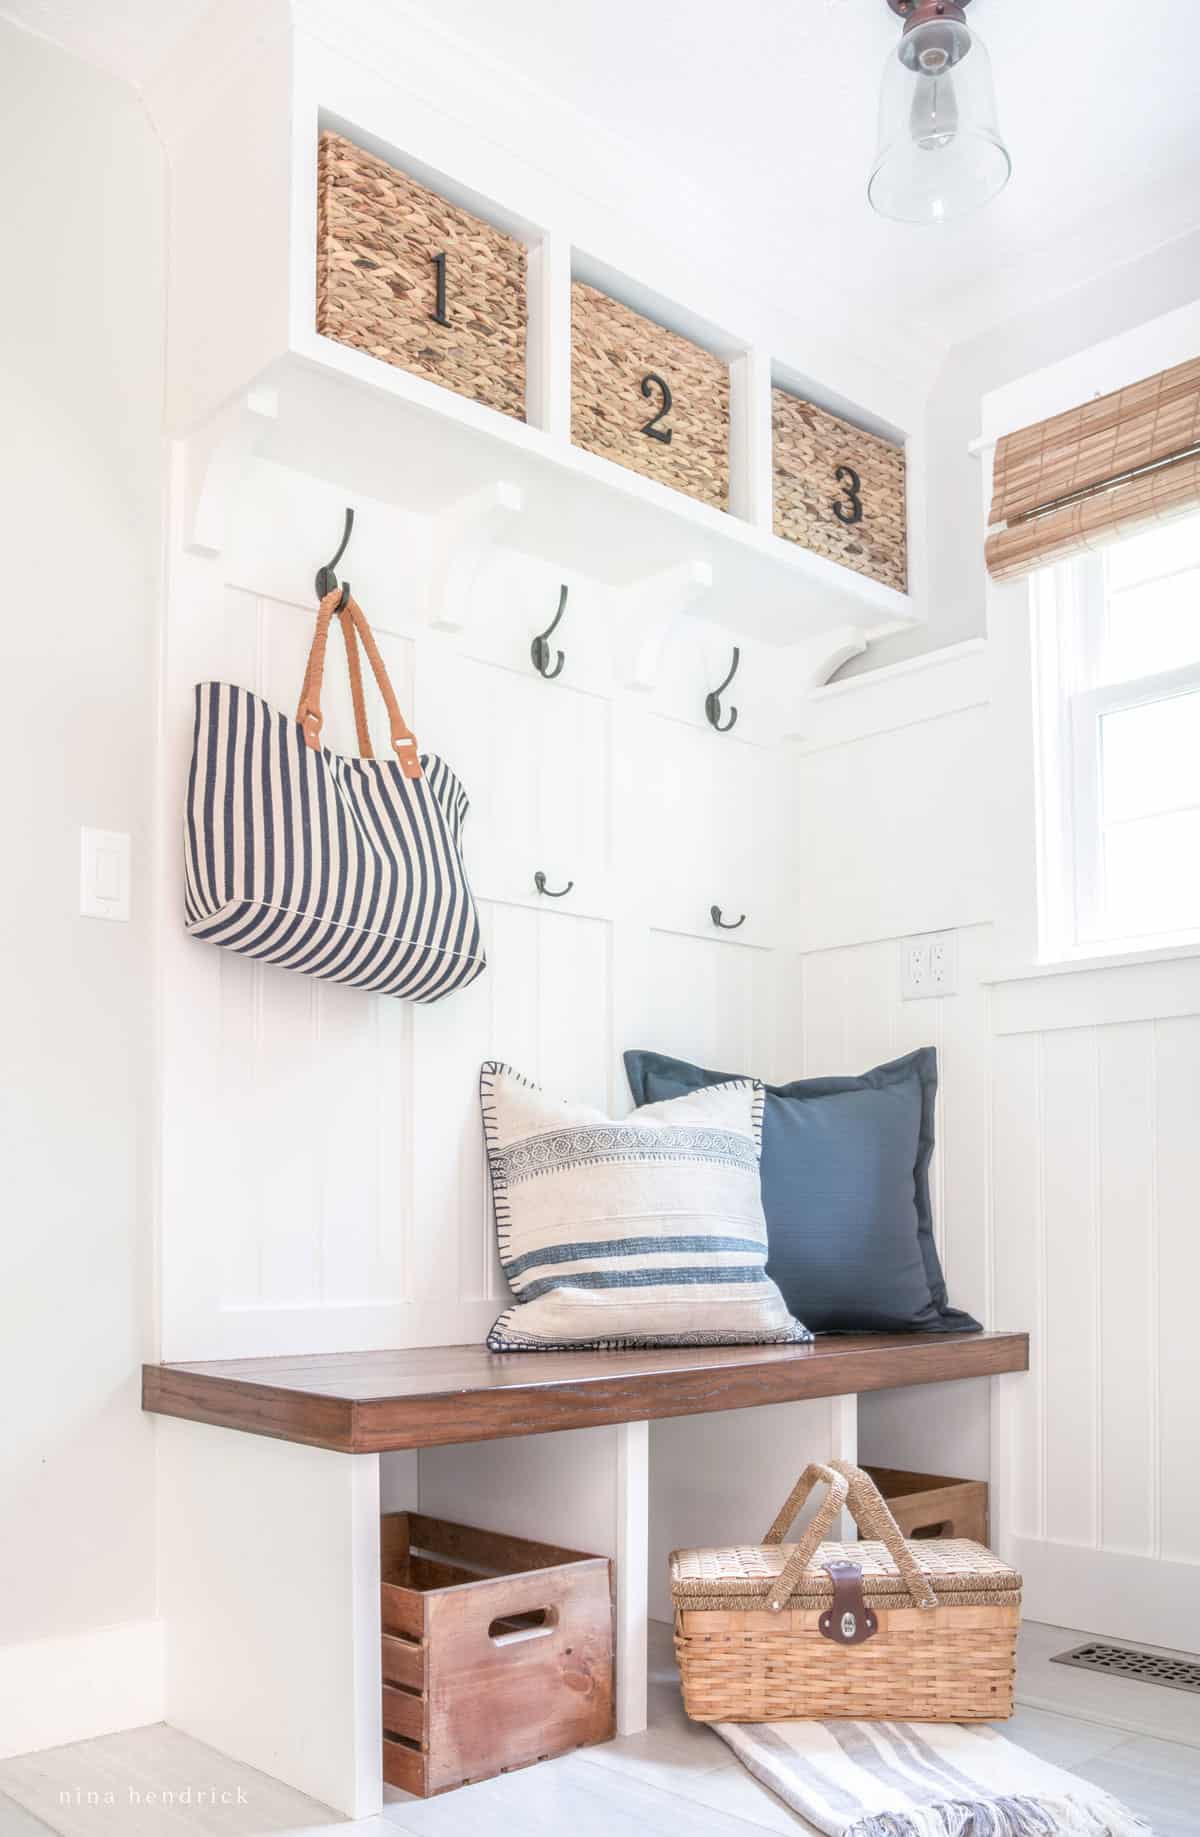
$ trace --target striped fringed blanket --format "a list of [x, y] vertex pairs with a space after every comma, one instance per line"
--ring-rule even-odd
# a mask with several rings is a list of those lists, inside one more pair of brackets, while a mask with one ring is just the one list
[[1151, 1827], [1097, 1787], [1026, 1752], [986, 1726], [847, 1721], [783, 1721], [761, 1724], [716, 1723], [714, 1728], [754, 1776], [828, 1837], [1077, 1837], [1148, 1837]]

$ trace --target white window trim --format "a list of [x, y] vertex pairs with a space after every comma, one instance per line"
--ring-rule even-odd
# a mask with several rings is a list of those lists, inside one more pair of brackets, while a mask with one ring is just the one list
[[1101, 725], [1105, 716], [1200, 690], [1199, 663], [1078, 693], [1064, 700], [1069, 732], [1073, 805], [1072, 844], [1076, 906], [1074, 934], [1080, 947], [1106, 947], [1112, 952], [1127, 943], [1136, 949], [1175, 939], [1200, 943], [1200, 923], [1183, 931], [1168, 928], [1127, 939], [1116, 938], [1106, 929], [1103, 796], [1101, 778]]
[[[990, 817], [995, 859], [996, 910], [992, 980], [1001, 983], [1094, 969], [1118, 969], [1200, 956], [1200, 943], [1171, 945], [1164, 937], [1128, 950], [1097, 949], [1067, 953], [1057, 941], [1069, 934], [1048, 902], [1046, 857], [1055, 840], [1041, 812], [1037, 781], [1040, 734], [1030, 691], [1035, 653], [1033, 625], [1037, 615], [1037, 575], [1006, 583], [986, 582], [993, 732]], [[1193, 358], [1200, 347], [1200, 304], [1199, 300], [986, 395], [981, 405], [981, 438], [976, 448], [981, 459], [984, 523], [990, 506], [995, 443], [1004, 435]]]

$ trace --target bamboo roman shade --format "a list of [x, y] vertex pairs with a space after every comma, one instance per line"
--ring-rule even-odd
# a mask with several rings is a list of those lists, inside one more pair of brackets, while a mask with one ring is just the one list
[[1200, 357], [1003, 438], [997, 447], [986, 559], [990, 576], [1001, 582], [1134, 532], [1145, 525], [1200, 509]]

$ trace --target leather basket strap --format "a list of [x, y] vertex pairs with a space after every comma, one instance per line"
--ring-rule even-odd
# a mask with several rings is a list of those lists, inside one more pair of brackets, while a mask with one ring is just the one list
[[[388, 713], [392, 746], [405, 778], [419, 779], [422, 775], [416, 739], [404, 720], [379, 649], [359, 604], [350, 596], [341, 612], [358, 740], [362, 757], [372, 758], [363, 697], [361, 669], [355, 639], [361, 640]], [[320, 750], [322, 721], [321, 696], [329, 627], [341, 597], [340, 587], [321, 599], [296, 718], [303, 728], [306, 744], [314, 750]]]

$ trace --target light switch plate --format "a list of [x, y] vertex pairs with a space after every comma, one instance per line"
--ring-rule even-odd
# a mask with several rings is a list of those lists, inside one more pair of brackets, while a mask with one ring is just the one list
[[118, 921], [128, 921], [130, 917], [131, 839], [128, 833], [82, 828], [81, 833], [80, 866], [80, 911], [83, 916]]

